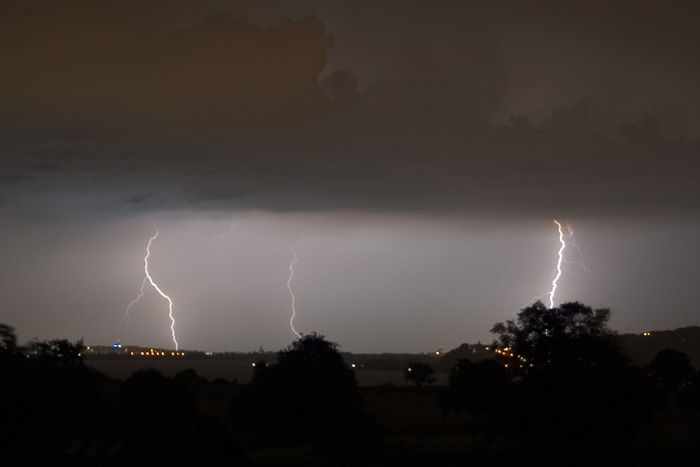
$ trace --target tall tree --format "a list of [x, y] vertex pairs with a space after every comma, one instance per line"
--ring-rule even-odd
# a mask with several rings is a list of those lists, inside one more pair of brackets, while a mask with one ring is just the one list
[[650, 364], [645, 367], [646, 372], [664, 389], [671, 391], [679, 388], [680, 386], [689, 381], [694, 371], [687, 354], [673, 349], [665, 349], [658, 352]]
[[420, 362], [411, 362], [404, 370], [404, 376], [406, 380], [414, 383], [416, 387], [420, 388], [424, 384], [431, 384], [437, 379], [433, 376], [434, 370], [430, 365]]
[[495, 324], [491, 332], [499, 335], [498, 342], [502, 346], [501, 353], [509, 367], [517, 371], [526, 372], [533, 368], [542, 369], [548, 368], [562, 370], [567, 368], [619, 364], [625, 359], [615, 339], [615, 333], [606, 327], [611, 315], [609, 309], [593, 309], [578, 302], [564, 303], [560, 307], [550, 308], [545, 307], [540, 300], [534, 304], [520, 311], [515, 320]]
[[638, 368], [632, 367], [617, 341], [616, 334], [606, 326], [611, 316], [608, 309], [593, 309], [578, 302], [566, 303], [554, 308], [546, 308], [540, 301], [518, 312], [515, 320], [496, 324], [491, 331], [498, 335], [500, 362], [511, 374], [515, 384], [513, 396], [508, 402], [514, 426], [513, 435], [526, 445], [546, 452], [552, 448], [563, 454], [574, 452], [583, 455], [601, 447], [617, 445], [631, 436], [649, 414], [651, 392]]
[[358, 450], [372, 441], [374, 428], [373, 424], [362, 411], [360, 396], [353, 370], [346, 365], [337, 349], [337, 344], [327, 341], [324, 336], [313, 333], [301, 337], [277, 354], [277, 362], [271, 365], [257, 364], [253, 381], [235, 396], [232, 405], [232, 416], [242, 424], [254, 429], [260, 442], [269, 445], [282, 445], [309, 444], [326, 453], [348, 452], [348, 450]]

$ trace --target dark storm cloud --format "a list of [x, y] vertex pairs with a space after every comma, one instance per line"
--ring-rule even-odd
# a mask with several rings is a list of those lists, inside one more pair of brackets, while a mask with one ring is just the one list
[[[548, 291], [559, 245], [554, 218], [571, 223], [590, 272], [565, 273], [556, 297], [614, 309], [615, 329], [638, 332], [697, 323], [697, 251], [688, 248], [700, 234], [700, 86], [700, 3], [693, 1], [446, 1], [378, 0], [372, 2], [208, 0], [7, 0], [0, 3], [0, 253], [5, 269], [0, 294], [5, 299], [3, 321], [14, 325], [23, 336], [64, 337], [102, 344], [118, 338], [145, 345], [171, 345], [169, 323], [160, 295], [150, 293], [129, 326], [115, 327], [142, 284], [145, 246], [157, 226], [161, 234], [153, 246], [153, 273], [176, 301], [182, 348], [242, 350], [285, 347], [291, 338], [288, 289], [290, 246], [303, 232], [294, 282], [300, 330], [318, 331], [356, 351], [427, 351], [437, 346], [489, 340], [492, 323], [509, 319], [528, 298]], [[578, 261], [577, 252], [569, 248], [567, 260]]]
[[358, 208], [374, 210], [465, 211], [473, 214], [520, 215], [696, 214], [700, 194], [693, 181], [698, 171], [700, 126], [697, 49], [700, 43], [698, 7], [694, 3], [606, 2], [496, 2], [487, 6], [469, 2], [375, 2], [358, 5], [318, 3], [203, 2], [193, 20], [181, 19], [176, 28], [145, 17], [148, 7], [76, 0], [64, 2], [5, 2], [0, 9], [0, 63], [7, 72], [0, 75], [1, 119], [7, 130], [3, 137], [2, 168], [7, 174], [1, 188], [7, 196], [38, 189], [100, 194], [132, 209], [183, 208], [263, 208], [277, 210]]
[[3, 113], [4, 120], [32, 125], [41, 124], [135, 127], [139, 128], [164, 125], [182, 125], [187, 128], [207, 127], [212, 124], [230, 127], [248, 124], [243, 119], [275, 119], [267, 112], [296, 97], [307, 102], [311, 100], [306, 90], [313, 85], [325, 62], [325, 53], [332, 42], [319, 20], [309, 17], [296, 21], [282, 18], [276, 26], [264, 28], [223, 12], [213, 12], [192, 28], [154, 37], [136, 29], [129, 17], [117, 8], [108, 8], [104, 2], [69, 1], [65, 2], [13, 2], [4, 4], [2, 19], [3, 39], [2, 55], [5, 71], [1, 82], [4, 96], [9, 104]]

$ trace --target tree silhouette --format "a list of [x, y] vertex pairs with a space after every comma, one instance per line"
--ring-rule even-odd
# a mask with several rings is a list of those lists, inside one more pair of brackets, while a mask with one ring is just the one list
[[[0, 441], [4, 458], [10, 458], [19, 453], [28, 465], [43, 465], [42, 458], [60, 453], [65, 444], [79, 431], [89, 429], [101, 416], [103, 407], [107, 404], [105, 395], [108, 378], [85, 365], [81, 355], [82, 343], [60, 339], [33, 342], [29, 348], [17, 347], [13, 327], [3, 324], [0, 328], [3, 341], [0, 362], [0, 411], [4, 428]], [[41, 449], [37, 450], [36, 440], [41, 440]]]
[[252, 382], [235, 396], [232, 405], [232, 417], [241, 424], [253, 428], [257, 435], [258, 442], [267, 445], [292, 445], [305, 444], [314, 446], [322, 452], [329, 454], [346, 453], [371, 444], [375, 427], [362, 411], [360, 397], [353, 370], [346, 365], [337, 349], [337, 344], [327, 341], [324, 336], [314, 333], [303, 336], [278, 353], [277, 362], [271, 365], [257, 364]]
[[437, 379], [433, 376], [434, 370], [430, 365], [420, 362], [411, 362], [404, 370], [405, 379], [414, 383], [416, 387], [420, 388], [424, 384], [431, 384]]
[[13, 328], [2, 324], [0, 331], [3, 342], [0, 352], [0, 416], [2, 420], [0, 439], [3, 466], [68, 465], [166, 465], [170, 466], [249, 465], [243, 453], [220, 421], [199, 412], [193, 396], [197, 388], [207, 383], [192, 370], [186, 370], [169, 379], [152, 369], [136, 372], [123, 383], [108, 378], [86, 365], [82, 353], [82, 341], [73, 342], [63, 339], [32, 342], [28, 348], [17, 348]]
[[507, 366], [515, 371], [526, 372], [533, 368], [562, 370], [578, 367], [620, 364], [624, 358], [619, 346], [614, 339], [615, 333], [606, 327], [611, 315], [609, 309], [593, 309], [578, 302], [564, 303], [560, 307], [550, 308], [545, 307], [540, 300], [534, 304], [520, 311], [517, 315], [517, 319], [494, 325], [491, 332], [499, 335], [498, 341], [504, 350], [501, 353]]
[[678, 389], [681, 385], [688, 382], [694, 370], [686, 353], [670, 349], [665, 349], [658, 352], [650, 364], [645, 367], [646, 372], [665, 390], [670, 391]]
[[16, 351], [17, 347], [17, 337], [15, 333], [15, 329], [11, 326], [0, 322], [0, 353], [12, 353]]
[[516, 320], [496, 324], [491, 331], [499, 335], [499, 363], [512, 374], [515, 392], [507, 402], [512, 417], [513, 435], [525, 446], [547, 452], [554, 447], [559, 452], [577, 453], [582, 456], [593, 452], [593, 447], [618, 445], [631, 437], [644, 419], [650, 415], [651, 392], [640, 371], [630, 365], [616, 339], [615, 333], [606, 327], [611, 314], [608, 309], [593, 310], [589, 307], [577, 302], [563, 304], [559, 307], [548, 309], [540, 301], [518, 313]]
[[69, 371], [83, 371], [87, 370], [82, 353], [84, 349], [84, 345], [82, 339], [73, 343], [66, 339], [54, 339], [47, 341], [35, 341], [31, 344], [30, 351], [34, 352], [40, 364], [57, 366]]

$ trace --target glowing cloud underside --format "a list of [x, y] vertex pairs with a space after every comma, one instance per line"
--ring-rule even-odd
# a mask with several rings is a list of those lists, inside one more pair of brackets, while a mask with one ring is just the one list
[[558, 281], [562, 274], [563, 253], [566, 247], [566, 242], [564, 241], [564, 237], [561, 224], [556, 220], [553, 221], [558, 226], [559, 239], [561, 246], [558, 252], [558, 258], [556, 270], [556, 274], [552, 282], [552, 287], [549, 293], [550, 301], [550, 308], [554, 308], [554, 296], [557, 286]]
[[147, 253], [144, 259], [144, 269], [147, 279], [155, 290], [164, 298], [168, 301], [169, 307], [169, 316], [171, 321], [171, 325], [170, 327], [173, 341], [175, 345], [175, 351], [179, 350], [179, 346], [175, 334], [175, 320], [173, 314], [173, 303], [170, 297], [163, 292], [155, 282], [151, 276], [148, 269], [149, 264], [148, 260], [150, 256], [150, 248], [153, 242], [157, 237], [159, 233], [156, 228], [156, 233], [150, 238], [147, 247]]
[[290, 248], [293, 258], [289, 266], [290, 274], [287, 283], [287, 287], [290, 294], [291, 298], [292, 315], [290, 319], [290, 325], [292, 332], [296, 334], [298, 338], [303, 336], [295, 329], [294, 324], [294, 320], [296, 315], [295, 302], [295, 296], [291, 287], [291, 283], [294, 275], [294, 264], [298, 261], [298, 257], [294, 247], [301, 241], [301, 238], [291, 244]]

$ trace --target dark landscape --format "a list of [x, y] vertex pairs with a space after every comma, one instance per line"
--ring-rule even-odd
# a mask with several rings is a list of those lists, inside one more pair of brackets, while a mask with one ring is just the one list
[[[131, 346], [125, 345], [118, 350], [110, 346], [89, 347], [86, 354], [88, 365], [112, 378], [125, 379], [135, 370], [154, 368], [170, 378], [184, 369], [193, 368], [200, 375], [211, 381], [218, 378], [246, 383], [250, 382], [254, 373], [254, 364], [261, 361], [275, 362], [276, 352], [224, 352], [208, 354], [200, 351], [186, 351], [185, 357], [172, 357], [170, 349], [161, 349], [166, 355], [162, 357], [139, 356], [139, 352], [150, 351], [150, 347]], [[457, 348], [437, 353], [407, 354], [355, 354], [339, 350], [345, 362], [353, 367], [360, 386], [397, 385], [411, 385], [404, 377], [404, 369], [409, 362], [416, 361], [428, 364], [435, 368], [439, 386], [447, 383], [446, 374], [461, 359], [477, 361], [495, 357], [494, 348], [491, 344], [465, 344]], [[700, 327], [694, 326], [674, 330], [660, 331], [648, 331], [649, 335], [639, 334], [621, 334], [617, 336], [625, 352], [633, 363], [642, 366], [651, 362], [658, 352], [665, 349], [670, 349], [685, 353], [693, 367], [700, 368]], [[133, 350], [137, 355], [128, 355]]]
[[700, 0], [0, 0], [0, 467], [154, 467], [265, 466], [684, 467], [700, 463]]
[[[538, 303], [521, 311], [516, 321], [493, 326], [498, 338], [490, 344], [466, 344], [442, 354], [352, 354], [339, 352], [337, 345], [314, 333], [301, 337], [281, 352], [208, 354], [195, 351], [176, 352], [138, 347], [89, 347], [59, 339], [18, 346], [13, 328], [2, 324], [2, 402], [6, 431], [3, 437], [6, 465], [29, 466], [44, 464], [109, 466], [126, 465], [303, 465], [457, 465], [498, 466], [515, 458], [523, 465], [662, 465], [691, 462], [700, 452], [700, 373], [693, 368], [699, 357], [700, 327], [619, 336], [607, 328], [607, 310], [594, 310], [576, 302], [549, 309]], [[32, 448], [36, 440], [42, 440], [42, 450]]]

